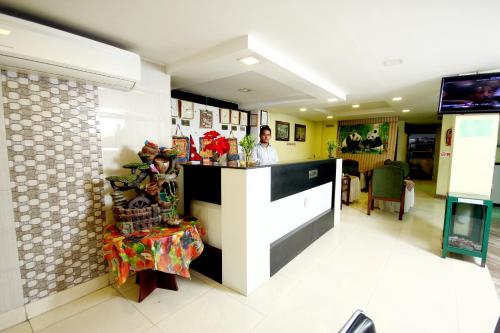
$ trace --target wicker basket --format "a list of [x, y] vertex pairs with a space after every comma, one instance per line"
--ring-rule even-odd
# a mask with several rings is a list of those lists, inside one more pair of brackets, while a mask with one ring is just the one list
[[150, 230], [155, 226], [161, 225], [165, 209], [161, 208], [155, 204], [149, 207], [137, 209], [130, 209], [114, 206], [113, 211], [114, 218], [117, 227], [122, 233], [127, 234], [139, 231]]

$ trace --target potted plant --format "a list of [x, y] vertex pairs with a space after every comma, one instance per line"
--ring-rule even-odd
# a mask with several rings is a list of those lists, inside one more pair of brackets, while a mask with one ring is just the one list
[[243, 148], [242, 149], [245, 155], [245, 160], [246, 166], [250, 166], [250, 160], [253, 149], [256, 143], [256, 139], [250, 135], [247, 135], [240, 141], [239, 145]]
[[212, 130], [204, 134], [203, 139], [209, 142], [200, 153], [201, 156], [203, 156], [203, 152], [210, 151], [213, 153], [212, 158], [214, 162], [218, 163], [220, 157], [228, 152], [229, 152], [230, 146], [227, 138], [226, 138], [216, 131]]
[[335, 154], [334, 153], [338, 146], [335, 140], [328, 140], [327, 143], [328, 157], [330, 158], [334, 158], [335, 156]]

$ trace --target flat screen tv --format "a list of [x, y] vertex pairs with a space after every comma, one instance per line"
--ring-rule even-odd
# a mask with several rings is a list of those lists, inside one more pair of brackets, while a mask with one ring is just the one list
[[442, 79], [440, 99], [439, 102], [438, 114], [458, 113], [462, 114], [475, 113], [479, 113], [500, 112], [500, 73], [487, 73], [489, 74], [466, 75], [462, 76], [446, 77]]

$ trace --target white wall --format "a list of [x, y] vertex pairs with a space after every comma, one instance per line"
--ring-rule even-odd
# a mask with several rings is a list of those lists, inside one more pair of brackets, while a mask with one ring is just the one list
[[[22, 308], [24, 301], [18, 256], [16, 234], [10, 184], [9, 166], [6, 139], [6, 133], [3, 103], [0, 103], [0, 214], [2, 215], [0, 219], [0, 251], [2, 258], [0, 268], [0, 330], [14, 324], [19, 321], [24, 319], [24, 309]], [[3, 99], [2, 94], [2, 89], [0, 89], [0, 99]], [[17, 311], [18, 307], [21, 311]]]
[[461, 115], [456, 117], [455, 124], [455, 129], [453, 139], [453, 153], [451, 165], [451, 170], [449, 190], [451, 192], [485, 196], [490, 197], [492, 185], [495, 160], [499, 118], [499, 114], [482, 114], [480, 115]]
[[[454, 133], [455, 119], [456, 116], [452, 115], [444, 115], [442, 121], [442, 125], [441, 130], [439, 156], [435, 156], [439, 159], [436, 189], [436, 194], [442, 196], [446, 196], [449, 188], [449, 184], [451, 168], [452, 150], [453, 142], [451, 146], [446, 146], [446, 133], [447, 129], [452, 128]], [[449, 153], [449, 156], [445, 155]]]
[[406, 161], [407, 159], [407, 154], [408, 136], [405, 132], [405, 122], [403, 121], [398, 121], [398, 136], [397, 143], [396, 160], [399, 161]]
[[[171, 129], [172, 135], [175, 135], [177, 126], [179, 124], [180, 131], [177, 135], [181, 135], [189, 137], [191, 135], [195, 143], [198, 154], [200, 151], [200, 143], [199, 138], [203, 136], [203, 134], [209, 131], [214, 130], [218, 132], [223, 136], [229, 138], [231, 134], [231, 130], [232, 126], [236, 126], [236, 130], [232, 131], [232, 137], [238, 138], [238, 144], [246, 134], [246, 126], [239, 125], [225, 124], [229, 128], [226, 130], [222, 130], [222, 124], [220, 122], [220, 117], [219, 113], [221, 108], [202, 104], [194, 103], [194, 115], [193, 119], [185, 119], [189, 121], [189, 126], [183, 126], [181, 123], [181, 118], [176, 118], [176, 124], [171, 124]], [[207, 110], [212, 112], [213, 118], [213, 123], [212, 128], [200, 128], [200, 110]], [[171, 98], [171, 105], [178, 103], [178, 99]], [[239, 147], [239, 152], [241, 152], [241, 148]]]
[[[142, 61], [142, 76], [141, 80], [132, 91], [123, 91], [105, 88], [99, 88], [99, 110], [101, 133], [104, 176], [126, 174], [130, 171], [121, 168], [123, 164], [140, 160], [137, 154], [141, 149], [145, 140], [150, 140], [161, 146], [171, 146], [170, 76], [166, 74], [162, 67]], [[110, 195], [110, 185], [106, 183], [105, 198], [107, 218], [110, 222], [110, 207], [112, 203]]]

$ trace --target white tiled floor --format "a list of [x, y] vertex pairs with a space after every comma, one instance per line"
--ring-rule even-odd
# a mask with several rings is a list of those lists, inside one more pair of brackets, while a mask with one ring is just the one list
[[459, 257], [441, 259], [440, 248], [444, 201], [433, 198], [432, 183], [418, 182], [417, 186], [416, 205], [402, 222], [397, 220], [397, 213], [388, 213], [375, 210], [370, 217], [366, 215], [366, 198], [342, 210], [342, 222], [313, 244], [249, 297], [242, 296], [194, 272], [192, 281], [178, 278], [179, 292], [158, 289], [140, 304], [136, 302], [137, 287], [132, 280], [116, 292], [112, 287], [108, 287], [8, 330], [3, 333], [46, 332], [145, 332], [150, 333], [175, 332], [336, 332], [356, 309], [363, 309], [375, 322], [378, 333], [436, 332], [485, 333], [493, 332], [500, 311], [500, 305], [488, 270], [480, 267], [473, 260]]

